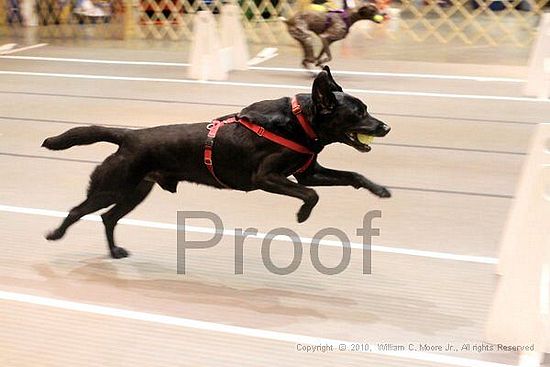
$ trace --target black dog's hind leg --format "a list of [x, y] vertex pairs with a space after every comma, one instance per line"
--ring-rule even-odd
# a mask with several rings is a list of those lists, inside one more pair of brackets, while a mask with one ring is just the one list
[[130, 193], [134, 192], [142, 180], [139, 172], [134, 173], [129, 166], [125, 157], [120, 153], [115, 153], [110, 156], [94, 170], [91, 176], [90, 183], [86, 200], [72, 209], [59, 227], [47, 235], [45, 239], [52, 240], [57, 240], [62, 238], [69, 226], [70, 226], [86, 215], [119, 202]]
[[85, 201], [72, 209], [59, 227], [46, 235], [46, 240], [58, 240], [62, 238], [69, 226], [70, 226], [86, 215], [113, 204], [114, 200], [113, 196], [107, 193], [103, 194], [90, 195]]
[[299, 183], [306, 186], [351, 186], [357, 189], [360, 188], [366, 188], [378, 197], [385, 198], [391, 197], [390, 191], [384, 187], [369, 180], [361, 174], [354, 172], [334, 170], [323, 167], [316, 162], [304, 172], [299, 174], [294, 174], [298, 182]]
[[143, 180], [132, 192], [124, 196], [121, 200], [117, 202], [115, 206], [105, 213], [101, 215], [104, 225], [110, 253], [111, 257], [118, 259], [126, 257], [130, 254], [125, 249], [116, 245], [114, 239], [114, 229], [118, 221], [123, 217], [130, 212], [146, 198], [151, 191], [155, 183], [153, 182]]

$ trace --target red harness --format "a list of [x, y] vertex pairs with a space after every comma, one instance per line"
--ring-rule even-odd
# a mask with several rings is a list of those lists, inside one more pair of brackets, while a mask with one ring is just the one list
[[[208, 127], [209, 131], [206, 140], [204, 152], [204, 162], [207, 168], [215, 180], [221, 185], [226, 188], [231, 188], [224, 183], [216, 176], [213, 164], [212, 155], [214, 140], [219, 129], [226, 124], [238, 123], [252, 131], [258, 135], [287, 148], [299, 153], [311, 155], [304, 165], [298, 169], [295, 173], [300, 173], [306, 170], [315, 159], [317, 153], [306, 147], [300, 144], [275, 134], [266, 130], [261, 126], [242, 118], [237, 119], [233, 116], [223, 120], [214, 120]], [[293, 97], [291, 105], [293, 113], [304, 131], [310, 139], [317, 141], [317, 136], [305, 116], [303, 115], [301, 107], [296, 97]]]

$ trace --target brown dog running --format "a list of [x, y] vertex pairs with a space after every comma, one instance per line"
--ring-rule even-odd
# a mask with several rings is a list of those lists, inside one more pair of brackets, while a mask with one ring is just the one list
[[[287, 25], [289, 34], [299, 42], [303, 50], [304, 56], [302, 64], [305, 68], [309, 69], [312, 65], [321, 66], [332, 60], [332, 55], [330, 51], [330, 45], [334, 42], [345, 38], [353, 24], [361, 20], [370, 20], [376, 23], [381, 23], [384, 18], [384, 14], [379, 12], [378, 8], [373, 4], [369, 3], [353, 8], [348, 8], [345, 0], [344, 3], [344, 9], [339, 11], [319, 12], [321, 11], [308, 10], [299, 12], [289, 19], [281, 18]], [[321, 40], [322, 44], [322, 48], [318, 56], [314, 58], [313, 39], [312, 34], [316, 34]]]
[[[103, 161], [92, 173], [86, 199], [71, 210], [60, 226], [45, 236], [49, 240], [57, 240], [63, 237], [67, 229], [85, 215], [112, 206], [109, 210], [101, 215], [105, 228], [110, 253], [113, 258], [128, 257], [128, 252], [114, 243], [114, 230], [117, 222], [143, 201], [156, 183], [166, 191], [176, 192], [178, 182], [183, 181], [243, 191], [262, 190], [272, 193], [294, 197], [304, 201], [297, 215], [299, 223], [306, 220], [319, 199], [317, 193], [307, 186], [348, 186], [367, 189], [379, 197], [391, 197], [388, 190], [357, 173], [323, 168], [315, 158], [325, 145], [338, 142], [346, 144], [361, 152], [367, 152], [371, 149], [363, 136], [385, 136], [391, 128], [367, 112], [367, 106], [357, 98], [343, 92], [341, 87], [332, 78], [329, 68], [325, 67], [314, 80], [311, 94], [298, 94], [294, 99], [302, 109], [297, 116], [289, 97], [257, 102], [230, 116], [234, 119], [252, 122], [261, 129], [256, 133], [240, 123], [227, 124], [220, 128], [214, 144], [208, 144], [209, 122], [190, 124], [169, 125], [135, 130], [97, 126], [77, 127], [45, 140], [41, 146], [51, 150], [63, 150], [78, 145], [86, 145], [103, 141], [117, 144], [119, 149]], [[314, 155], [303, 154], [267, 139], [268, 132], [309, 149]], [[312, 140], [303, 127], [299, 116], [305, 120], [317, 138]], [[207, 164], [205, 149], [211, 148], [212, 155]], [[287, 179], [293, 175], [297, 182]]]

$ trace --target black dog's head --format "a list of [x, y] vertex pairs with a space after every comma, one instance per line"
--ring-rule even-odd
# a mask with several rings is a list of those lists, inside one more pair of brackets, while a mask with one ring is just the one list
[[312, 96], [314, 112], [314, 124], [320, 139], [325, 144], [329, 144], [335, 142], [340, 142], [349, 145], [362, 152], [367, 152], [372, 149], [368, 144], [371, 137], [382, 137], [388, 134], [390, 127], [383, 122], [373, 117], [368, 113], [366, 105], [358, 99], [350, 95], [343, 92], [341, 87], [335, 82], [331, 74], [328, 66], [325, 66], [315, 79], [312, 88]]

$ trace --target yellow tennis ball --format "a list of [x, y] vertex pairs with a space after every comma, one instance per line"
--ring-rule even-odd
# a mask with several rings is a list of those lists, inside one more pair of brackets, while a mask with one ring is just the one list
[[381, 14], [376, 14], [373, 18], [374, 21], [378, 23], [382, 23], [384, 19], [384, 16], [380, 15]]
[[360, 143], [367, 145], [372, 143], [374, 139], [374, 136], [369, 135], [365, 134], [357, 134], [357, 138]]

